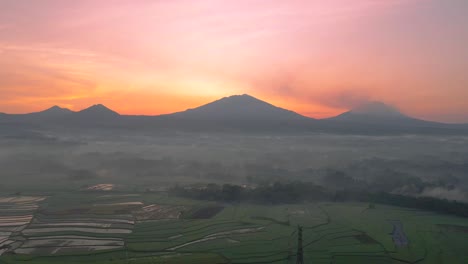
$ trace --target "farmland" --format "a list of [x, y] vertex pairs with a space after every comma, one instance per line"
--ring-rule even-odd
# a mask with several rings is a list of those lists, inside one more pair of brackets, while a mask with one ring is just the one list
[[1, 195], [0, 205], [0, 263], [27, 263], [32, 264], [55, 263], [110, 263], [114, 264], [127, 263], [236, 263], [240, 264], [257, 263], [294, 263], [297, 246], [297, 225], [303, 226], [303, 238], [304, 260], [308, 263], [468, 263], [468, 253], [464, 247], [468, 242], [468, 219], [412, 209], [375, 204], [371, 206], [365, 203], [334, 203], [330, 202], [277, 205], [265, 205], [245, 203], [232, 204], [200, 201], [170, 196], [166, 193], [130, 192], [91, 188], [67, 193], [49, 193], [45, 195]]

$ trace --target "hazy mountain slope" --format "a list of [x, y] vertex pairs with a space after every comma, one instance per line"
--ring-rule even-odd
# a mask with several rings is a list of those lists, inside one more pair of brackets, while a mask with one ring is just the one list
[[434, 122], [417, 119], [406, 115], [400, 112], [397, 108], [393, 107], [381, 102], [369, 102], [364, 104], [349, 111], [332, 118], [329, 118], [328, 120], [346, 123], [365, 124], [372, 124], [397, 126], [401, 125], [412, 126], [420, 126], [422, 125], [427, 126], [436, 126], [445, 125], [445, 124]]
[[248, 95], [244, 94], [245, 95], [234, 95], [229, 97], [225, 97], [221, 99], [193, 109], [189, 109], [185, 111], [171, 114], [171, 116], [184, 119], [203, 120], [259, 120], [268, 121], [291, 120], [303, 120], [310, 119], [292, 111], [277, 107], [268, 103]]

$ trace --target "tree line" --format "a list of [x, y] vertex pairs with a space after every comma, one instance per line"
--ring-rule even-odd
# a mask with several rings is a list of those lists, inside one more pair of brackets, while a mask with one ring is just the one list
[[193, 199], [233, 203], [244, 202], [249, 202], [267, 204], [287, 204], [305, 202], [316, 202], [320, 201], [339, 202], [348, 202], [352, 201], [382, 204], [432, 211], [440, 213], [457, 215], [463, 217], [468, 217], [468, 204], [460, 202], [430, 197], [421, 197], [401, 195], [384, 192], [374, 192], [362, 190], [353, 191], [351, 190], [331, 190], [309, 182], [290, 182], [286, 183], [278, 182], [271, 184], [267, 184], [252, 188], [237, 185], [227, 184], [220, 185], [216, 184], [208, 184], [202, 187], [180, 186], [176, 186], [170, 189], [171, 194]]

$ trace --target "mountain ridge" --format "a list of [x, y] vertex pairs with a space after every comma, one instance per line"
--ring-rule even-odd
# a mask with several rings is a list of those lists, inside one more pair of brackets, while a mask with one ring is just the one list
[[96, 104], [76, 112], [68, 109], [55, 106], [39, 112], [29, 114], [5, 115], [0, 115], [0, 124], [23, 124], [32, 125], [43, 128], [66, 128], [121, 129], [163, 131], [174, 133], [178, 131], [231, 132], [246, 132], [251, 131], [273, 133], [279, 132], [302, 133], [316, 132], [321, 133], [350, 133], [365, 134], [372, 133], [377, 134], [400, 133], [461, 133], [468, 134], [468, 125], [458, 124], [446, 124], [417, 119], [403, 114], [396, 108], [380, 102], [370, 102], [334, 117], [325, 119], [313, 119], [263, 101], [247, 94], [224, 97], [198, 107], [175, 113], [150, 116], [122, 115], [101, 104]]
[[[98, 103], [78, 111], [73, 111], [67, 108], [63, 108], [56, 105], [41, 111], [22, 114], [12, 114], [0, 112], [0, 115], [13, 116], [18, 116], [33, 115], [41, 113], [50, 113], [57, 112], [74, 114], [93, 113], [106, 113], [112, 116], [118, 116], [151, 117], [158, 117], [181, 116], [185, 114], [200, 110], [200, 109], [215, 105], [221, 102], [242, 98], [258, 103], [266, 105], [274, 109], [281, 110], [293, 117], [312, 120], [335, 120], [342, 119], [351, 115], [356, 115], [380, 117], [396, 117], [416, 120], [420, 120], [402, 113], [396, 108], [390, 105], [377, 101], [372, 101], [365, 103], [347, 111], [332, 117], [319, 119], [302, 115], [289, 109], [278, 107], [247, 94], [240, 95], [233, 95], [225, 97], [219, 99], [194, 108], [190, 108], [183, 111], [156, 115], [130, 115], [122, 114], [122, 115], [102, 104]], [[434, 121], [421, 120], [421, 121], [444, 124], [448, 125], [452, 123], [445, 123]], [[468, 125], [468, 123], [453, 123], [455, 125]], [[251, 118], [251, 115], [246, 117]]]

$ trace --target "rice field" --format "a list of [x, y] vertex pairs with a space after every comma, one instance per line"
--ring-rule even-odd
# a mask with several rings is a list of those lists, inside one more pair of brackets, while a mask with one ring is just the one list
[[34, 213], [39, 207], [38, 203], [39, 203], [45, 199], [45, 197], [25, 196], [16, 195], [14, 196], [4, 196], [0, 197], [0, 256], [6, 252], [15, 248], [20, 244], [23, 239], [21, 236], [21, 232], [29, 225], [33, 218]]
[[286, 205], [220, 204], [170, 197], [165, 194], [139, 193], [122, 193], [104, 191], [79, 191], [72, 193], [60, 193], [44, 197], [0, 197], [0, 262], [5, 263], [29, 263], [33, 264], [52, 263], [136, 263], [226, 263], [237, 264], [272, 263], [295, 263], [297, 247], [297, 225], [303, 226], [303, 240], [304, 260], [308, 263], [468, 263], [468, 254], [465, 247], [468, 242], [468, 219], [403, 208], [357, 203], [325, 203]]

